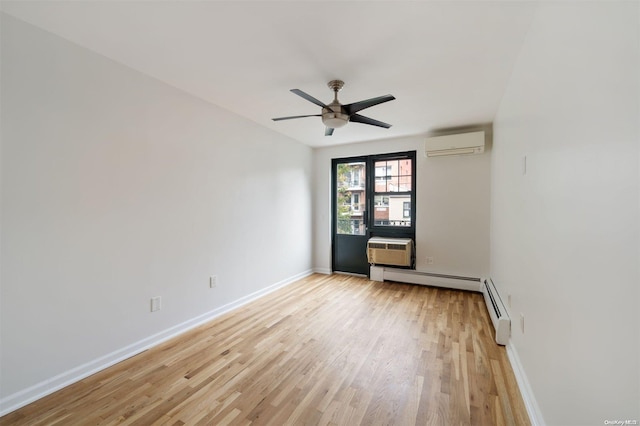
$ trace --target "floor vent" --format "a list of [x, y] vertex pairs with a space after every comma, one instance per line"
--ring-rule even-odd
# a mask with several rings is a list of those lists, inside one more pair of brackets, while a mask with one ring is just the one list
[[506, 345], [510, 336], [510, 320], [506, 308], [503, 303], [491, 278], [482, 280], [482, 291], [489, 314], [495, 330], [495, 334], [496, 342], [501, 345]]

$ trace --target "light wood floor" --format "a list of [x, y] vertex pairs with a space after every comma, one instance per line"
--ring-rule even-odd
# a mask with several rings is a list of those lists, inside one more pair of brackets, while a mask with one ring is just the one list
[[355, 277], [336, 275], [312, 275], [220, 318], [57, 392], [0, 419], [1, 425], [95, 425], [116, 424], [141, 425], [427, 425], [528, 425], [529, 421], [504, 348], [496, 344], [482, 296], [474, 293], [394, 283], [381, 283]]

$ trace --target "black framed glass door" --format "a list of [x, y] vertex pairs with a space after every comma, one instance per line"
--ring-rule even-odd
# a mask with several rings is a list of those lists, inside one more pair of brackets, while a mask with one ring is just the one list
[[333, 270], [343, 272], [367, 275], [369, 267], [366, 256], [366, 246], [369, 235], [368, 231], [367, 198], [367, 157], [333, 160], [332, 168], [333, 184], [333, 260]]
[[366, 253], [367, 240], [373, 236], [415, 239], [415, 151], [409, 152], [354, 157], [332, 160], [332, 271], [369, 275], [369, 266]]

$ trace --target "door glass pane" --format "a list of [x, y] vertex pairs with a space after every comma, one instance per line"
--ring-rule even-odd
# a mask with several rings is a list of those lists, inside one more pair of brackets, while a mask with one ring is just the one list
[[337, 234], [365, 235], [364, 216], [366, 208], [365, 184], [366, 180], [365, 169], [365, 162], [356, 162], [352, 163], [341, 163], [337, 165], [336, 184], [337, 192], [336, 197], [336, 201]]

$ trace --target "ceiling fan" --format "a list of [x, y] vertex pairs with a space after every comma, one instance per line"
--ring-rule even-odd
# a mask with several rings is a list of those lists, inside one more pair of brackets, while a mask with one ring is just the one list
[[290, 91], [322, 108], [322, 114], [291, 116], [285, 117], [273, 118], [273, 121], [277, 121], [309, 117], [322, 117], [322, 121], [326, 127], [325, 132], [325, 136], [331, 136], [335, 128], [341, 127], [347, 124], [349, 121], [372, 125], [389, 129], [391, 125], [380, 121], [357, 114], [361, 110], [396, 99], [391, 95], [386, 95], [357, 102], [345, 105], [343, 105], [337, 100], [337, 95], [344, 85], [344, 82], [340, 80], [333, 80], [328, 83], [329, 88], [334, 91], [334, 100], [327, 105], [299, 89], [291, 89]]

